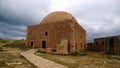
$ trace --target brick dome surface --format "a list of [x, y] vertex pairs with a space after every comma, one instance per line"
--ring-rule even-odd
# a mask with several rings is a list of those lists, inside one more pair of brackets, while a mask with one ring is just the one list
[[42, 24], [45, 23], [50, 23], [62, 21], [72, 19], [74, 19], [74, 17], [69, 13], [62, 11], [56, 11], [58, 12], [53, 12], [47, 15], [41, 22]]

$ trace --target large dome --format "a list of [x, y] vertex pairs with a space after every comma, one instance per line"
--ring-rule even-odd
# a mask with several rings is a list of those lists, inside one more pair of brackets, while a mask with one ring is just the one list
[[41, 24], [46, 23], [51, 23], [61, 21], [72, 19], [74, 19], [74, 17], [69, 13], [62, 11], [56, 11], [58, 12], [53, 12], [47, 15], [41, 22]]

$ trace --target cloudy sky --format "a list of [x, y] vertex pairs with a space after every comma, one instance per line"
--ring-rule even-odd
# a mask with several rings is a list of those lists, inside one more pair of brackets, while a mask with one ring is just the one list
[[66, 11], [70, 13], [76, 18], [80, 25], [81, 25], [86, 29], [87, 33], [87, 42], [92, 42], [93, 39], [99, 37], [111, 36], [116, 35], [120, 35], [120, 0], [0, 0], [0, 38], [13, 39], [25, 39], [26, 35], [26, 26], [30, 25], [34, 25], [40, 23], [40, 22], [45, 16], [51, 12], [56, 11]]

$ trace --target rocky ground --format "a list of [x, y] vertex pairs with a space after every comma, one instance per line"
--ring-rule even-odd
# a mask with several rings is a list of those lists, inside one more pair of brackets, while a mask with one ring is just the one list
[[[0, 43], [0, 68], [37, 68], [37, 67], [33, 65], [33, 64], [28, 61], [22, 56], [19, 54], [23, 51], [17, 48], [3, 47], [6, 43]], [[7, 42], [10, 43], [12, 42]]]

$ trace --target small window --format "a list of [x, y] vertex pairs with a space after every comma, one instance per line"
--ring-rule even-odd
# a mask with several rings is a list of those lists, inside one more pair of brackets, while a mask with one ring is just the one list
[[45, 36], [48, 36], [48, 32], [45, 32]]
[[104, 45], [104, 41], [102, 41], [102, 45]]
[[96, 42], [96, 45], [98, 45], [98, 42]]

